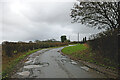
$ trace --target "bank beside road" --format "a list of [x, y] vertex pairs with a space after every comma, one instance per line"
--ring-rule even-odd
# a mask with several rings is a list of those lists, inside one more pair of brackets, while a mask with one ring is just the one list
[[105, 64], [107, 63], [105, 59], [108, 59], [103, 57], [102, 58], [99, 54], [98, 56], [97, 53], [93, 52], [93, 51], [89, 46], [88, 44], [76, 44], [78, 45], [70, 46], [66, 47], [61, 50], [61, 53], [64, 55], [66, 55], [70, 57], [71, 59], [81, 62], [88, 67], [97, 71], [104, 74], [109, 78], [118, 78], [118, 72], [117, 68], [113, 67], [115, 66], [110, 66], [109, 64]]
[[[29, 52], [20, 53], [16, 55], [12, 56], [14, 57], [9, 57], [3, 54], [2, 57], [3, 57], [2, 60], [2, 79], [8, 78], [8, 77], [12, 75], [13, 71], [14, 73], [16, 69], [16, 65], [22, 61], [23, 61], [24, 58], [31, 54], [40, 50], [42, 49], [34, 49], [36, 50], [27, 51]], [[20, 65], [19, 64], [19, 66], [20, 66]]]

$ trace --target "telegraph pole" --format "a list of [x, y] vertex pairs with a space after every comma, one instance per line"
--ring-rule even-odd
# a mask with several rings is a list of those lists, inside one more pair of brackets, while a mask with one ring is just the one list
[[78, 43], [79, 41], [79, 32], [78, 34]]

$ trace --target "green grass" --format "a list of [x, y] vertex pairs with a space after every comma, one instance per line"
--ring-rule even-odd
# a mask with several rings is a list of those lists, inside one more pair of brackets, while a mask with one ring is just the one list
[[23, 59], [25, 58], [23, 57], [27, 57], [26, 56], [31, 54], [37, 51], [42, 50], [40, 49], [34, 49], [36, 50], [31, 50], [31, 51], [24, 53], [26, 54], [22, 54], [19, 56], [15, 56], [10, 59], [13, 59], [9, 61], [9, 60], [4, 63], [3, 66], [5, 66], [4, 70], [2, 72], [2, 77], [3, 79], [9, 77], [9, 74], [19, 62]]
[[82, 44], [76, 44], [78, 45], [66, 47], [62, 49], [62, 52], [66, 54], [70, 54], [80, 51], [87, 49], [87, 47]]
[[114, 62], [111, 61], [111, 60], [100, 55], [98, 57], [97, 53], [94, 53], [90, 47], [87, 47], [83, 44], [76, 44], [78, 45], [66, 47], [62, 49], [62, 53], [64, 53], [64, 54], [69, 56], [71, 58], [77, 60], [81, 60], [96, 64], [100, 66], [106, 67], [114, 70], [116, 69], [114, 65], [115, 65]]

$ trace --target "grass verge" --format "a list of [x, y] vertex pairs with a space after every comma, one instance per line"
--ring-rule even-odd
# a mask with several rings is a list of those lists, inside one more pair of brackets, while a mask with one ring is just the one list
[[69, 46], [62, 49], [62, 52], [66, 54], [70, 55], [76, 52], [81, 51], [87, 49], [86, 45], [85, 47], [84, 44], [78, 44], [74, 46]]
[[9, 57], [3, 54], [2, 57], [2, 79], [4, 79], [10, 76], [9, 75], [9, 74], [14, 68], [17, 64], [19, 62], [25, 57], [39, 50], [42, 50], [40, 49], [34, 49], [36, 50], [32, 50], [28, 52], [23, 53], [19, 53], [11, 57]]
[[116, 62], [114, 62], [108, 58], [106, 57], [101, 56], [101, 55], [94, 52], [92, 50], [87, 44], [76, 44], [78, 45], [67, 47], [66, 47], [61, 50], [63, 54], [67, 55], [71, 58], [75, 60], [82, 60], [88, 62], [93, 63], [106, 68], [114, 70], [117, 70], [117, 65], [114, 63]]

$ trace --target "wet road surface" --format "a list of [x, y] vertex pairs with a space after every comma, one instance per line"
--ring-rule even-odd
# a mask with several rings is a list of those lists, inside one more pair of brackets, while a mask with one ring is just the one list
[[93, 70], [88, 68], [89, 67], [84, 66], [83, 64], [70, 59], [66, 56], [61, 55], [58, 51], [62, 49], [63, 47], [59, 48], [49, 49], [44, 49], [36, 52], [32, 54], [28, 57], [26, 63], [25, 61], [24, 66], [19, 69], [12, 77], [13, 78], [104, 78], [106, 77], [102, 74]]

